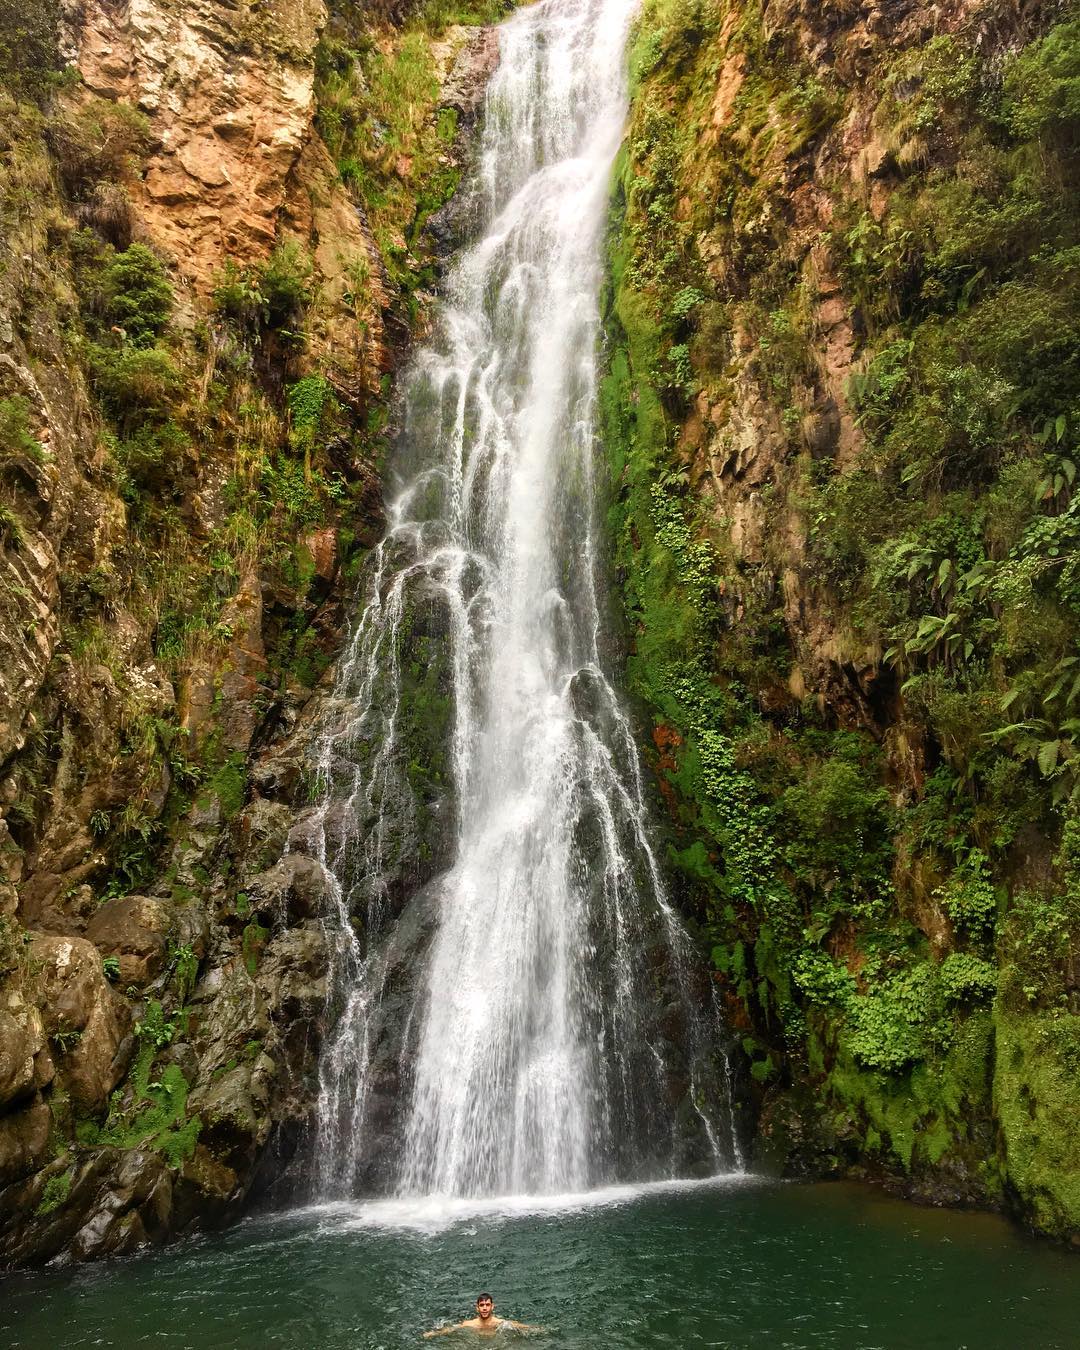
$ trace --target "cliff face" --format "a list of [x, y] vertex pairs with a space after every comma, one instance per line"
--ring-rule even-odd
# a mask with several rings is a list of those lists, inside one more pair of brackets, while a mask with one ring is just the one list
[[785, 1167], [878, 1175], [935, 1199], [1009, 1205], [1040, 1230], [1067, 1238], [1080, 1232], [1075, 1050], [1080, 1032], [1080, 884], [1076, 795], [1078, 413], [1080, 26], [1071, 7], [964, 0], [942, 4], [645, 1], [633, 50], [633, 112], [613, 197], [605, 418], [613, 471], [612, 525], [632, 647], [628, 681], [652, 722], [651, 757], [671, 821], [670, 854], [742, 1040], [766, 1155]]
[[303, 1165], [288, 1168], [310, 1112], [326, 995], [320, 914], [327, 882], [318, 863], [289, 843], [310, 799], [312, 768], [305, 757], [328, 690], [351, 578], [382, 527], [378, 472], [388, 423], [388, 378], [422, 316], [447, 218], [426, 227], [453, 192], [496, 45], [479, 25], [502, 7], [385, 6], [327, 9], [320, 3], [261, 6], [138, 0], [123, 5], [34, 6], [7, 25], [0, 47], [0, 195], [4, 258], [0, 273], [0, 1207], [0, 1255], [14, 1262], [108, 1254], [225, 1217], [258, 1194], [303, 1186]]

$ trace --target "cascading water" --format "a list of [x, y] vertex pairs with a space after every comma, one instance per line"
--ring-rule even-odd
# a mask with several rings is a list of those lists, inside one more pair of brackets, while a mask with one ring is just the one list
[[483, 237], [459, 257], [449, 277], [434, 340], [416, 358], [405, 388], [406, 413], [386, 537], [368, 562], [362, 603], [321, 747], [326, 792], [313, 837], [334, 884], [335, 908], [329, 919], [333, 1029], [323, 1054], [317, 1165], [321, 1194], [341, 1197], [362, 1188], [414, 1195], [557, 1193], [737, 1164], [719, 1025], [689, 942], [669, 906], [652, 848], [632, 732], [604, 672], [598, 529], [593, 478], [601, 246], [610, 171], [625, 119], [624, 44], [635, 0], [542, 0], [502, 25], [500, 65], [489, 87], [476, 195]]

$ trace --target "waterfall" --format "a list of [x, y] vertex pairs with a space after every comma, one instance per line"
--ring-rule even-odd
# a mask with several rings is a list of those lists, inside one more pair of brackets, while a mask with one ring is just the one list
[[315, 817], [314, 848], [333, 880], [334, 906], [325, 923], [331, 951], [331, 1028], [322, 1058], [317, 1164], [319, 1192], [335, 1197], [363, 1190], [415, 1195], [564, 1193], [622, 1181], [716, 1172], [737, 1163], [720, 1026], [706, 975], [665, 894], [630, 724], [607, 675], [595, 418], [602, 242], [611, 167], [623, 130], [625, 40], [635, 0], [541, 0], [501, 26], [501, 60], [488, 91], [474, 195], [479, 239], [460, 254], [448, 277], [433, 338], [410, 365], [385, 538], [367, 561], [360, 602], [320, 747], [324, 796]]

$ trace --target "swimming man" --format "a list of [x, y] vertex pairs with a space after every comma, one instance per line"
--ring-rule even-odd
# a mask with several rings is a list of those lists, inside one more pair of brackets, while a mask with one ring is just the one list
[[454, 1325], [437, 1329], [424, 1333], [424, 1339], [447, 1334], [463, 1329], [470, 1329], [485, 1334], [492, 1334], [502, 1328], [518, 1331], [539, 1331], [541, 1328], [494, 1316], [494, 1304], [490, 1294], [483, 1293], [476, 1300], [477, 1316]]

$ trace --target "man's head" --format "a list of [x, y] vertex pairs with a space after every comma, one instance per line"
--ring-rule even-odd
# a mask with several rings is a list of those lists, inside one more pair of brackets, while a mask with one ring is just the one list
[[491, 1295], [483, 1292], [476, 1300], [476, 1307], [478, 1316], [483, 1323], [492, 1318], [494, 1306]]

